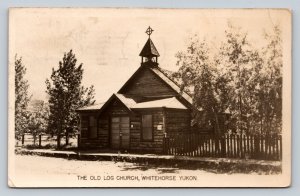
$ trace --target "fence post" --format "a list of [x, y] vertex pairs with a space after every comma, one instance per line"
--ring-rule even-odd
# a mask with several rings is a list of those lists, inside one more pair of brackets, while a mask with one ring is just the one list
[[230, 134], [229, 136], [228, 134], [224, 136], [224, 140], [226, 145], [226, 149], [224, 149], [225, 157], [230, 157], [230, 151], [229, 138]]
[[237, 153], [236, 152], [237, 158], [241, 158], [241, 154], [240, 143], [240, 135], [236, 135], [236, 141], [237, 145], [236, 149]]
[[237, 151], [236, 148], [236, 134], [234, 134], [233, 136], [232, 134], [233, 144], [233, 157], [236, 158]]
[[243, 135], [242, 138], [243, 138], [242, 143], [243, 141], [243, 158], [246, 158], [246, 152], [247, 154], [246, 147], [246, 135]]
[[41, 134], [39, 134], [39, 147], [41, 147]]
[[225, 139], [226, 141], [226, 136], [223, 134], [222, 136], [218, 136], [218, 144], [220, 139], [221, 145], [221, 155], [222, 157], [226, 157], [226, 143]]
[[257, 137], [259, 136], [253, 136], [254, 142], [254, 156], [256, 159], [260, 157], [259, 152], [259, 146], [261, 142], [263, 142], [262, 138], [260, 137], [262, 136]]

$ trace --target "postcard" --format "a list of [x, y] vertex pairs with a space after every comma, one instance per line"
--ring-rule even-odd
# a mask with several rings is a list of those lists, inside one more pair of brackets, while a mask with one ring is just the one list
[[9, 8], [9, 73], [8, 186], [13, 187], [236, 187], [290, 187], [291, 179], [291, 71], [292, 15], [289, 9], [159, 9], [115, 8]]

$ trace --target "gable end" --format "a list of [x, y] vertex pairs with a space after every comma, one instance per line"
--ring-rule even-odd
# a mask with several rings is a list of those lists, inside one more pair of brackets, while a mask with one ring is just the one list
[[176, 92], [167, 84], [159, 77], [149, 68], [145, 66], [141, 66], [124, 85], [118, 92], [118, 93], [123, 94], [130, 95], [128, 96], [147, 97], [154, 97], [158, 98], [165, 97], [177, 96], [178, 93]]

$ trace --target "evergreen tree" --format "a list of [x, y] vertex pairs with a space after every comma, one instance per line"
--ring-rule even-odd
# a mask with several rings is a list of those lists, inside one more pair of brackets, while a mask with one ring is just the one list
[[69, 52], [64, 54], [63, 60], [59, 62], [59, 66], [56, 71], [53, 67], [50, 79], [46, 80], [47, 92], [49, 96], [49, 105], [50, 113], [49, 117], [48, 128], [53, 134], [57, 135], [57, 147], [60, 148], [60, 139], [62, 134], [66, 134], [66, 144], [68, 144], [68, 135], [75, 132], [78, 128], [79, 118], [75, 110], [81, 107], [94, 104], [94, 90], [93, 86], [86, 88], [81, 85], [83, 75], [83, 71], [82, 64], [76, 66], [77, 60], [71, 49]]
[[25, 66], [22, 63], [22, 57], [18, 58], [16, 54], [14, 63], [15, 65], [15, 137], [18, 138], [27, 131], [28, 125], [28, 114], [27, 110], [28, 102], [30, 101], [30, 97], [28, 94], [28, 90], [29, 86], [28, 82], [25, 78], [26, 70]]

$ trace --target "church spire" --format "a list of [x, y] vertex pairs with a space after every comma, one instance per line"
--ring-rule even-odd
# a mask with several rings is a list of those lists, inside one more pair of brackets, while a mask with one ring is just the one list
[[150, 36], [154, 30], [149, 26], [147, 30], [146, 29], [146, 33], [149, 37], [141, 52], [140, 51], [141, 60], [142, 60], [141, 64], [143, 65], [158, 66], [157, 59], [160, 56], [155, 46], [150, 37]]

